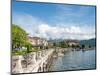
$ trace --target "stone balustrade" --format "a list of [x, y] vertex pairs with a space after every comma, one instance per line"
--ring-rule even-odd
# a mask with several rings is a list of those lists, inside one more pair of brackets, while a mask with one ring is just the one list
[[33, 55], [32, 58], [32, 62], [36, 63], [36, 53], [34, 52], [30, 53]]
[[[20, 55], [16, 56], [12, 56], [12, 73], [22, 73], [35, 72], [42, 72], [46, 69], [44, 69], [46, 66], [48, 58], [53, 52], [55, 50], [50, 49], [52, 50], [43, 50], [36, 52], [32, 52], [23, 56], [23, 55], [18, 56]], [[40, 67], [40, 71], [39, 69]]]
[[23, 73], [22, 63], [21, 63], [23, 59], [23, 56], [13, 56], [12, 59], [12, 72], [15, 73]]

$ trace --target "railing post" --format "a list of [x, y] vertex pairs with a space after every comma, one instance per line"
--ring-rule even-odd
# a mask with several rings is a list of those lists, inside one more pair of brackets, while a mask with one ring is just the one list
[[23, 70], [21, 62], [23, 59], [23, 57], [21, 56], [13, 56], [12, 59], [13, 64], [12, 65], [13, 69], [12, 67], [12, 73], [23, 73]]
[[32, 63], [36, 63], [36, 52], [33, 52], [32, 55]]
[[39, 51], [39, 59], [43, 58], [42, 57], [41, 51]]

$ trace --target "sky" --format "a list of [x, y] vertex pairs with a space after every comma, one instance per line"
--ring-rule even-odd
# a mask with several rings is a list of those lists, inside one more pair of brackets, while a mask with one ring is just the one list
[[95, 28], [96, 24], [95, 21], [96, 15], [95, 17], [96, 11], [95, 12], [96, 8], [95, 6], [86, 6], [78, 5], [62, 4], [55, 4], [45, 3], [27, 2], [13, 1], [12, 4], [12, 23], [17, 25], [24, 29], [29, 35], [34, 37], [35, 36], [50, 39], [74, 39], [81, 40], [95, 38]]

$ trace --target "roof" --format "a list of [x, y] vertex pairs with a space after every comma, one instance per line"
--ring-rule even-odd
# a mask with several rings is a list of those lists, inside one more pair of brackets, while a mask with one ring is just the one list
[[79, 41], [77, 40], [66, 40], [67, 43], [74, 42], [75, 43], [79, 43]]

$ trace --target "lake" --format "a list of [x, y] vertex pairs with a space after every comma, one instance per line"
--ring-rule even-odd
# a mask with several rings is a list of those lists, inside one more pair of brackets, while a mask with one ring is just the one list
[[85, 51], [68, 51], [64, 53], [66, 54], [62, 57], [58, 57], [55, 59], [54, 59], [52, 64], [50, 68], [50, 71], [64, 71], [67, 70], [65, 71], [74, 70], [83, 70], [87, 69], [85, 70], [90, 69], [95, 69], [96, 67], [96, 56], [95, 58], [96, 54], [96, 51], [94, 50], [89, 50]]

